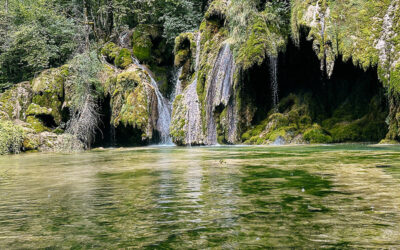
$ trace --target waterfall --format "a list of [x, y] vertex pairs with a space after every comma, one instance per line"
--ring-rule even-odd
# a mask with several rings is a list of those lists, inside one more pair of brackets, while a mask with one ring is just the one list
[[182, 93], [182, 89], [181, 80], [179, 79], [182, 73], [183, 68], [181, 66], [176, 72], [174, 78], [175, 86], [174, 84], [174, 89], [172, 93], [171, 100], [171, 102], [172, 104], [176, 97]]
[[196, 44], [195, 67], [195, 72], [196, 70], [194, 81], [190, 84], [185, 92], [185, 101], [187, 105], [188, 109], [187, 114], [187, 130], [186, 141], [189, 146], [193, 144], [194, 141], [199, 142], [198, 138], [201, 133], [201, 114], [197, 92], [197, 84], [198, 70], [200, 62], [201, 46], [200, 41], [201, 43], [201, 36], [200, 31], [196, 37]]
[[275, 56], [271, 56], [269, 57], [270, 65], [270, 78], [272, 94], [272, 100], [273, 108], [275, 112], [278, 112], [279, 95], [278, 76], [278, 58]]
[[221, 105], [225, 108], [227, 106], [231, 95], [232, 90], [234, 69], [235, 68], [233, 56], [228, 43], [225, 43], [221, 48], [218, 55], [216, 60], [208, 82], [206, 101], [207, 132], [207, 144], [213, 145], [217, 143], [217, 134], [216, 123], [214, 117], [215, 108]]
[[157, 83], [152, 76], [152, 75], [149, 69], [144, 66], [134, 57], [132, 57], [132, 59], [135, 65], [136, 65], [143, 70], [148, 73], [148, 75], [150, 78], [151, 85], [152, 85], [155, 91], [157, 98], [157, 102], [158, 118], [156, 128], [157, 130], [160, 134], [161, 144], [172, 144], [172, 140], [169, 134], [169, 129], [171, 121], [171, 105], [169, 101], [165, 98], [162, 95], [158, 87]]

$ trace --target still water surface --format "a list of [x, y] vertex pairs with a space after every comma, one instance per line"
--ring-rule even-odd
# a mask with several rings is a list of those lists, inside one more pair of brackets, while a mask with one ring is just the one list
[[179, 248], [255, 249], [264, 247], [393, 248], [400, 247], [400, 148], [395, 146], [337, 145], [330, 146], [272, 147], [207, 147], [197, 148], [157, 147], [97, 150], [78, 154], [28, 154], [0, 157], [0, 249], [19, 248], [97, 248], [104, 249], [127, 248]]

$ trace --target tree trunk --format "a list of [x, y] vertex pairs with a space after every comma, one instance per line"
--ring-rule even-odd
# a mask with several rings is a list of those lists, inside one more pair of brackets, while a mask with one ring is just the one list
[[8, 13], [8, 0], [5, 0], [5, 11], [7, 15]]

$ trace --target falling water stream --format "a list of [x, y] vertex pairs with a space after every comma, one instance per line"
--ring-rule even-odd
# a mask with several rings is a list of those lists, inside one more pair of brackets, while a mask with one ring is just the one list
[[136, 58], [132, 57], [133, 63], [146, 72], [147, 72], [150, 79], [151, 84], [154, 88], [157, 98], [158, 119], [157, 122], [157, 130], [160, 134], [160, 143], [163, 144], [172, 144], [172, 140], [169, 134], [169, 129], [171, 121], [171, 103], [165, 98], [163, 96], [160, 91], [158, 87], [158, 85], [154, 78], [152, 76], [151, 72], [139, 62]]
[[175, 73], [174, 80], [175, 84], [173, 92], [171, 98], [171, 103], [173, 103], [176, 97], [182, 93], [182, 87], [180, 77], [182, 73], [183, 68], [181, 66]]
[[198, 97], [197, 94], [197, 86], [198, 70], [200, 62], [201, 46], [201, 33], [199, 32], [196, 36], [196, 44], [195, 67], [195, 78], [192, 84], [189, 86], [187, 95], [190, 101], [189, 106], [189, 110], [187, 114], [188, 127], [187, 130], [187, 141], [189, 146], [191, 146], [193, 141], [195, 140], [194, 138], [197, 132], [196, 127], [197, 129], [199, 124], [196, 123], [201, 122], [196, 119], [197, 117], [198, 119], [198, 114], [200, 114]]
[[273, 110], [278, 113], [279, 94], [278, 75], [278, 58], [275, 56], [271, 56], [269, 57], [270, 65], [270, 78], [272, 94], [272, 98]]
[[206, 106], [207, 128], [207, 144], [212, 145], [217, 144], [217, 127], [214, 116], [215, 110], [216, 107], [222, 105], [225, 107], [227, 106], [231, 93], [233, 82], [233, 75], [235, 66], [234, 62], [233, 55], [230, 49], [230, 45], [226, 42], [221, 48], [219, 52], [210, 77], [211, 77], [209, 81], [206, 99]]

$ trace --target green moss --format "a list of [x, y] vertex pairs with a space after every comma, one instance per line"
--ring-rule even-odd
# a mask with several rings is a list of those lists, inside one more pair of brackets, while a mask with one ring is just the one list
[[39, 76], [32, 81], [32, 89], [34, 95], [31, 102], [43, 108], [50, 110], [56, 124], [59, 125], [62, 119], [61, 110], [64, 98], [64, 85], [68, 72], [64, 66], [59, 68], [53, 69], [42, 72]]
[[45, 126], [44, 125], [40, 119], [33, 116], [28, 116], [26, 120], [27, 123], [29, 123], [31, 128], [37, 133], [45, 132], [46, 131], [50, 132], [51, 130]]
[[120, 48], [115, 44], [111, 42], [109, 42], [102, 48], [101, 53], [104, 56], [111, 62], [114, 62], [117, 57], [119, 54]]
[[120, 85], [124, 90], [131, 89], [135, 88], [137, 86], [141, 83], [141, 79], [137, 72], [135, 71], [127, 71], [123, 72], [116, 77], [115, 82], [116, 85]]
[[52, 110], [48, 108], [39, 106], [38, 104], [32, 103], [28, 108], [26, 112], [27, 115], [33, 115], [31, 116], [40, 115], [51, 115]]
[[151, 36], [150, 32], [152, 28], [144, 25], [140, 25], [134, 29], [132, 39], [132, 48], [134, 56], [140, 61], [149, 62], [151, 58], [153, 44], [152, 43]]
[[180, 67], [184, 65], [184, 64], [190, 57], [190, 51], [188, 50], [179, 50], [181, 51], [177, 51], [175, 55], [174, 64], [176, 67]]
[[304, 134], [304, 138], [307, 142], [312, 143], [328, 143], [332, 142], [332, 137], [323, 130], [322, 127], [317, 124], [314, 124], [311, 128], [307, 129]]
[[9, 121], [1, 121], [0, 119], [0, 155], [4, 154], [13, 153], [19, 153], [21, 150], [24, 139], [24, 132], [22, 127], [13, 123]]
[[205, 19], [206, 17], [207, 21], [212, 21], [216, 19], [223, 21], [226, 17], [227, 2], [222, 0], [214, 0], [210, 5], [205, 14]]
[[37, 137], [33, 134], [30, 134], [26, 135], [23, 141], [22, 146], [23, 151], [32, 151], [37, 150], [37, 149], [39, 146], [39, 138]]
[[380, 141], [379, 144], [388, 145], [399, 145], [400, 143], [400, 142], [399, 142], [395, 140], [384, 139]]
[[133, 63], [132, 58], [131, 52], [127, 49], [126, 48], [122, 48], [119, 52], [116, 58], [115, 59], [115, 65], [120, 68], [122, 69], [126, 69], [129, 65]]
[[171, 125], [170, 128], [170, 134], [174, 142], [178, 145], [183, 145], [185, 144], [186, 134], [185, 125], [186, 127], [187, 121], [185, 115], [187, 113], [187, 109], [183, 102], [185, 100], [184, 99], [183, 95], [178, 95], [175, 99], [174, 103], [173, 104]]
[[153, 104], [149, 102], [156, 99], [155, 92], [149, 82], [150, 80], [147, 73], [138, 68], [133, 67], [126, 71], [109, 80], [107, 90], [111, 97], [111, 101], [110, 102], [112, 110], [111, 119], [111, 124], [115, 127], [122, 125], [126, 127], [131, 127], [136, 128], [142, 131], [142, 138], [143, 140], [151, 138], [153, 129], [150, 123], [150, 115], [154, 107], [150, 105]]

